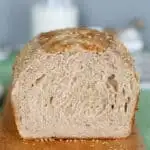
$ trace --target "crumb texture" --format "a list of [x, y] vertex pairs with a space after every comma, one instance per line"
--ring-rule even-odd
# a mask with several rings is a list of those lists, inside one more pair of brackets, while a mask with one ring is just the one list
[[68, 29], [53, 31], [41, 34], [27, 44], [23, 51], [18, 56], [14, 68], [13, 87], [11, 97], [15, 112], [17, 127], [21, 136], [25, 138], [49, 138], [53, 137], [60, 138], [110, 138], [118, 138], [130, 136], [131, 130], [132, 122], [137, 102], [137, 98], [139, 93], [139, 80], [135, 72], [133, 60], [127, 50], [118, 40], [104, 32], [82, 28], [78, 29]]

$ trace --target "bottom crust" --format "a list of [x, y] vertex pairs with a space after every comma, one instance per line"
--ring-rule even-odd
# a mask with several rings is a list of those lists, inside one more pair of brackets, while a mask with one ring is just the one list
[[[1, 118], [0, 123], [0, 149], [3, 150], [144, 150], [144, 147], [140, 139], [140, 137], [136, 130], [134, 131], [131, 136], [126, 139], [118, 140], [75, 140], [64, 140], [60, 139], [51, 141], [42, 140], [42, 139], [37, 141], [27, 140], [23, 140], [20, 138], [18, 133], [17, 130], [6, 130], [8, 129], [3, 126], [4, 125]], [[10, 124], [9, 124], [10, 126], [12, 125]]]
[[21, 139], [17, 131], [11, 107], [10, 100], [8, 97], [7, 99], [2, 116], [0, 118], [0, 149], [3, 150], [52, 150], [144, 150], [144, 145], [143, 147], [142, 141], [139, 134], [135, 128], [134, 126], [134, 129], [132, 133], [132, 135], [125, 139], [111, 140], [89, 139], [90, 140], [65, 139], [67, 140], [59, 139], [48, 139], [26, 140]]

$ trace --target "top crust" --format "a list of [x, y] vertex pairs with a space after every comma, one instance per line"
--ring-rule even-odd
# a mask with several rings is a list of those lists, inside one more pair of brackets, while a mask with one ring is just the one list
[[28, 42], [25, 46], [20, 52], [16, 58], [16, 60], [13, 67], [13, 77], [14, 81], [18, 78], [20, 73], [35, 59], [38, 59], [44, 55], [42, 54], [47, 54], [47, 55], [55, 53], [65, 52], [66, 51], [70, 51], [77, 47], [81, 50], [85, 50], [88, 52], [90, 52], [103, 53], [109, 50], [113, 50], [116, 54], [117, 55], [119, 55], [127, 66], [131, 68], [134, 68], [133, 61], [126, 48], [115, 36], [106, 32], [102, 32], [92, 29], [90, 29], [82, 27], [83, 28], [70, 28], [57, 30], [44, 33], [42, 33], [34, 38], [34, 39]]
[[96, 30], [85, 28], [71, 28], [67, 29], [63, 29], [40, 34], [37, 39], [38, 44], [42, 47], [45, 52], [50, 52], [48, 53], [69, 50], [73, 47], [75, 46], [79, 46], [86, 50], [93, 51], [97, 51], [101, 52], [106, 50], [108, 47], [112, 47], [112, 46], [114, 43], [115, 42], [114, 37], [106, 32], [101, 32]]

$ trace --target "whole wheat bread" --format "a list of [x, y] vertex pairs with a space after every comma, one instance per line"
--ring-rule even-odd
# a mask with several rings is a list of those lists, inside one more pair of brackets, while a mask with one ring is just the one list
[[13, 69], [13, 78], [11, 100], [18, 130], [21, 137], [29, 139], [32, 138], [104, 138], [121, 138], [129, 136], [131, 132], [137, 103], [139, 94], [139, 79], [135, 71], [134, 62], [129, 53], [122, 43], [121, 43], [114, 37], [105, 32], [100, 32], [95, 30], [84, 28], [71, 28], [69, 29], [63, 29], [40, 34], [27, 44], [17, 57]]

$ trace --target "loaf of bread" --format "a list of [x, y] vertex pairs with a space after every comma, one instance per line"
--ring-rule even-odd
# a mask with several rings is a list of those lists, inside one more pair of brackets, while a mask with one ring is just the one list
[[42, 33], [29, 42], [17, 57], [13, 69], [13, 79], [11, 97], [11, 102], [13, 107], [15, 119], [18, 131], [22, 138], [28, 139], [41, 138], [90, 138], [111, 139], [128, 137], [131, 133], [137, 104], [139, 95], [139, 79], [135, 71], [134, 62], [127, 49], [114, 36], [104, 32], [100, 32], [96, 30], [84, 28], [68, 28], [70, 29], [65, 29], [53, 31], [46, 33]]

